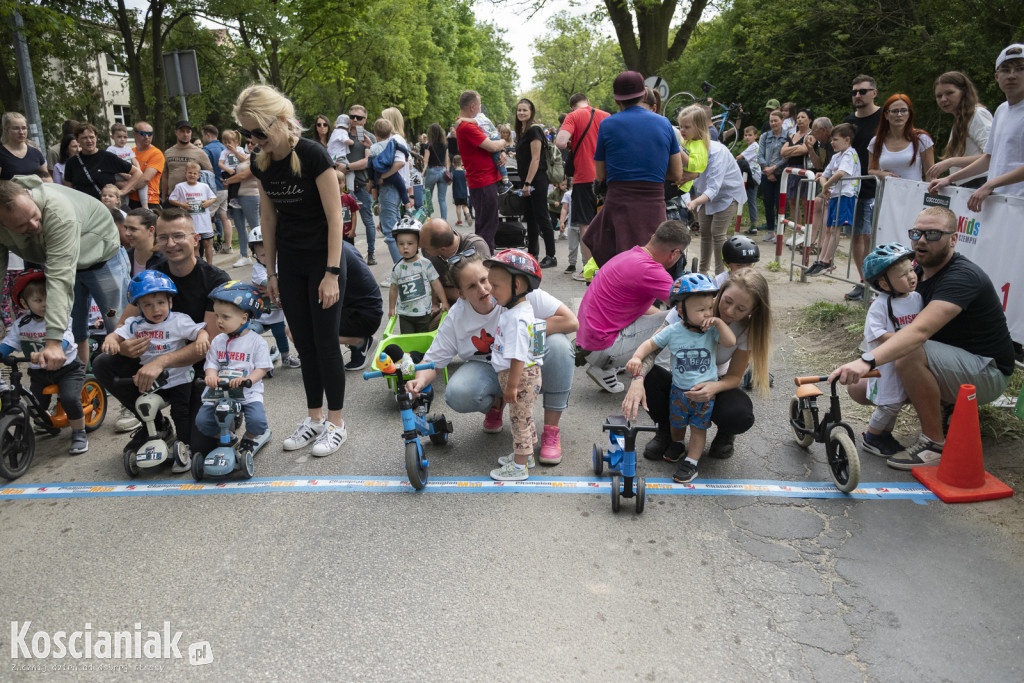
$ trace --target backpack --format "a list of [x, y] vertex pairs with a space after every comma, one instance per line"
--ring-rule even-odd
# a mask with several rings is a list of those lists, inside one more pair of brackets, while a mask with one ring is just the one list
[[557, 185], [565, 179], [565, 174], [560, 150], [552, 143], [548, 140], [543, 128], [540, 124], [534, 124], [535, 127], [541, 128], [542, 136], [542, 145], [546, 163], [548, 180], [551, 185]]

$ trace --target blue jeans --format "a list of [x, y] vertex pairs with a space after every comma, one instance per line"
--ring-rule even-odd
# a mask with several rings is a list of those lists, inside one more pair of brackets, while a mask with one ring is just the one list
[[378, 198], [380, 205], [381, 228], [393, 263], [397, 264], [402, 259], [396, 245], [392, 230], [399, 220], [403, 203], [397, 189], [390, 185], [383, 183], [378, 192]]
[[247, 227], [251, 228], [260, 225], [260, 203], [259, 196], [240, 196], [236, 198], [241, 205], [241, 209], [231, 209], [232, 217], [238, 237], [240, 256], [248, 256], [248, 232]]
[[423, 203], [423, 198], [424, 194], [423, 189], [423, 185], [413, 185], [414, 206], [414, 210], [417, 210], [422, 207]]
[[[497, 374], [488, 362], [468, 361], [451, 374], [445, 392], [445, 402], [455, 411], [461, 413], [485, 413], [490, 410], [494, 399], [503, 393], [498, 381]], [[565, 334], [554, 334], [547, 337], [542, 376], [543, 405], [545, 410], [564, 411], [567, 406], [575, 365], [575, 354], [573, 346]]]
[[[268, 427], [263, 403], [259, 401], [252, 401], [241, 406], [245, 420], [245, 430], [256, 437], [265, 433]], [[196, 417], [195, 425], [202, 434], [214, 438], [220, 437], [220, 427], [216, 419], [214, 403], [210, 402], [204, 402]]]
[[759, 184], [749, 181], [746, 189], [747, 201], [747, 209], [749, 220], [749, 225], [756, 230], [758, 217], [757, 204], [757, 199]]
[[76, 343], [81, 343], [88, 338], [88, 312], [90, 304], [90, 297], [95, 300], [101, 312], [108, 335], [113, 332], [127, 303], [127, 289], [130, 272], [127, 255], [124, 249], [120, 248], [118, 252], [101, 267], [93, 270], [79, 270], [76, 275], [72, 311], [72, 330]]
[[357, 182], [357, 187], [351, 193], [360, 205], [360, 216], [365, 228], [367, 244], [367, 257], [374, 255], [376, 234], [375, 221], [372, 209], [372, 197], [366, 189]]
[[446, 221], [448, 212], [446, 200], [448, 188], [448, 184], [444, 179], [444, 167], [439, 166], [426, 169], [424, 176], [424, 187], [427, 195], [432, 195], [434, 191], [435, 186], [439, 188], [437, 194], [437, 205], [439, 209], [441, 218]]

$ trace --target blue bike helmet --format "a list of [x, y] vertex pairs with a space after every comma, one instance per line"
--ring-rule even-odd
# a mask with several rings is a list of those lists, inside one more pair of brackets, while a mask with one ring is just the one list
[[209, 295], [211, 299], [222, 301], [233, 304], [248, 314], [251, 321], [260, 316], [266, 309], [265, 303], [257, 288], [251, 284], [236, 280], [227, 282], [214, 289]]
[[863, 276], [865, 281], [877, 288], [879, 279], [884, 276], [887, 270], [899, 261], [906, 259], [913, 259], [914, 255], [913, 251], [901, 244], [895, 242], [878, 246], [865, 257], [863, 265]]
[[700, 273], [688, 273], [675, 281], [670, 291], [669, 303], [673, 305], [679, 301], [683, 301], [689, 296], [696, 293], [711, 294], [716, 294], [718, 289], [707, 275]]
[[177, 288], [175, 284], [166, 274], [153, 270], [144, 270], [133, 277], [129, 283], [128, 292], [128, 302], [134, 305], [143, 295], [159, 292], [166, 292], [172, 294], [177, 294]]

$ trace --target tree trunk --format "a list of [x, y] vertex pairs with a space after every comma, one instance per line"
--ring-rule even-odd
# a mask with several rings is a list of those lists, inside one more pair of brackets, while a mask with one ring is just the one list
[[154, 137], [153, 144], [161, 150], [166, 149], [166, 142], [164, 138], [165, 100], [165, 89], [162, 57], [163, 35], [163, 15], [165, 8], [163, 0], [158, 0], [151, 3], [151, 41], [153, 64], [154, 112], [153, 119]]
[[664, 0], [659, 4], [653, 1], [642, 4], [631, 13], [625, 0], [603, 0], [616, 33], [626, 68], [640, 72], [645, 76], [656, 75], [668, 61], [673, 61], [680, 56], [688, 41], [707, 4], [707, 0], [691, 0], [685, 19], [678, 29], [670, 47], [669, 36], [673, 16], [680, 0]]
[[108, 9], [112, 13], [121, 36], [127, 62], [126, 66], [129, 77], [130, 99], [131, 109], [134, 119], [131, 123], [126, 122], [127, 125], [133, 125], [135, 121], [149, 119], [149, 111], [146, 101], [144, 83], [141, 68], [141, 51], [145, 38], [145, 24], [140, 32], [138, 47], [136, 46], [133, 31], [133, 25], [126, 9], [124, 0], [118, 0], [116, 9], [108, 5]]

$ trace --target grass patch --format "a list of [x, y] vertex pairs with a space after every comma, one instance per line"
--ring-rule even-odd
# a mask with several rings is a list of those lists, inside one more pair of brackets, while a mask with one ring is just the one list
[[862, 332], [867, 310], [860, 306], [852, 306], [841, 303], [820, 301], [803, 308], [803, 320], [807, 327], [819, 330], [831, 329], [842, 327], [852, 334]]
[[[1014, 410], [1003, 408], [999, 408], [989, 405], [979, 407], [980, 426], [982, 435], [992, 437], [998, 441], [1024, 439], [1024, 421], [1017, 417]], [[1016, 368], [1003, 395], [1014, 397], [1018, 396], [1024, 383], [1024, 372], [1020, 368]]]
[[767, 263], [765, 268], [770, 272], [780, 272], [782, 267], [779, 261], [775, 260]]

